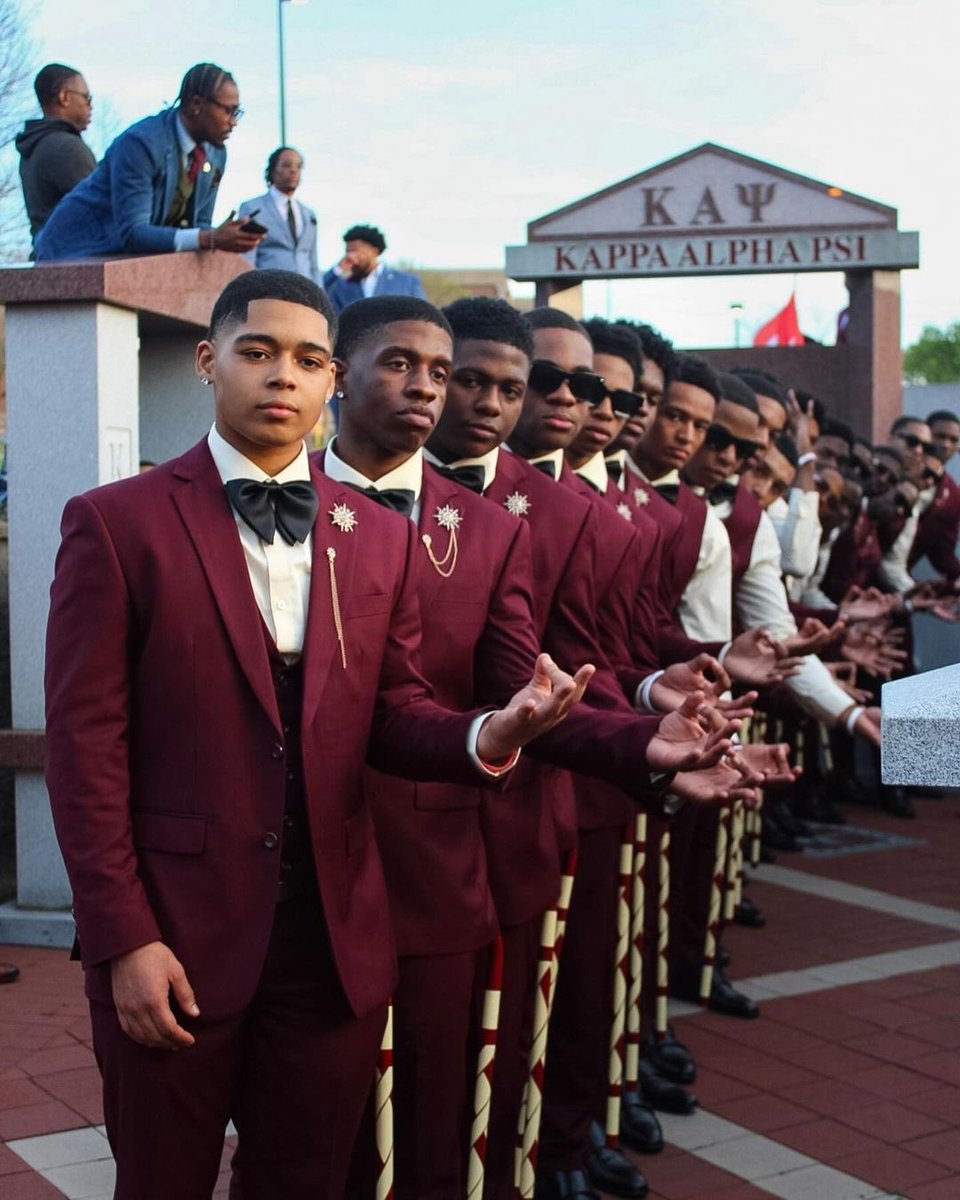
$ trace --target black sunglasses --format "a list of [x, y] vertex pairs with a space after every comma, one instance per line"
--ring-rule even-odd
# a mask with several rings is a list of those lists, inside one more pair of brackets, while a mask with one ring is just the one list
[[532, 363], [528, 383], [531, 388], [544, 397], [556, 392], [565, 382], [577, 401], [584, 401], [592, 406], [601, 402], [608, 393], [604, 379], [596, 373], [585, 371], [566, 372], [551, 362], [543, 360], [536, 360]]
[[628, 419], [638, 413], [646, 401], [645, 397], [625, 389], [618, 389], [614, 390], [608, 390], [606, 394], [610, 397], [612, 409], [616, 416], [623, 419]]
[[737, 459], [745, 459], [761, 448], [761, 444], [755, 441], [734, 437], [723, 425], [713, 424], [709, 428], [706, 434], [704, 444], [708, 449], [721, 452], [734, 445], [736, 451]]
[[925, 453], [934, 455], [936, 447], [932, 442], [926, 442], [917, 435], [911, 434], [899, 434], [900, 438], [909, 448], [914, 450], [921, 446]]

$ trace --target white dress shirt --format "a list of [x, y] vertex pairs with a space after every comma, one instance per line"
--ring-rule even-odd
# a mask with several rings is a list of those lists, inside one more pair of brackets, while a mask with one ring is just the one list
[[598, 452], [575, 470], [576, 474], [588, 482], [601, 495], [605, 495], [610, 485], [611, 481], [606, 465], [606, 460], [602, 452]]
[[460, 459], [450, 463], [444, 463], [427, 449], [423, 449], [423, 458], [429, 463], [437, 467], [452, 469], [467, 466], [480, 466], [484, 471], [483, 491], [485, 492], [492, 484], [496, 476], [500, 447], [494, 448], [485, 455]]
[[803, 579], [792, 580], [791, 596], [801, 604], [808, 607], [833, 608], [838, 607], [822, 590], [822, 583], [826, 575], [834, 545], [841, 532], [839, 527], [830, 531], [820, 544], [816, 568], [812, 574]]
[[806, 492], [798, 488], [790, 488], [787, 500], [779, 496], [766, 510], [775, 530], [781, 547], [782, 569], [785, 575], [804, 578], [815, 570], [822, 531], [819, 518], [819, 494], [815, 491]]
[[292, 208], [297, 238], [298, 240], [303, 232], [304, 220], [303, 213], [300, 205], [293, 195], [288, 195], [280, 191], [276, 186], [271, 184], [268, 194], [283, 222], [284, 227], [288, 227], [288, 203]]
[[[174, 240], [174, 252], [199, 250], [200, 229], [196, 228], [176, 229]], [[190, 156], [197, 143], [191, 137], [185, 128], [182, 121], [178, 118], [174, 123], [181, 152], [182, 167], [185, 171], [189, 170]], [[205, 163], [203, 168], [209, 169], [209, 164]]]
[[[289, 545], [277, 535], [272, 544], [266, 544], [235, 510], [234, 514], [256, 604], [280, 652], [290, 660], [302, 654], [308, 612], [312, 557], [312, 534], [305, 542]], [[274, 482], [310, 481], [310, 469], [306, 446], [302, 445], [295, 460], [275, 476], [270, 476], [225, 441], [214, 425], [208, 436], [208, 444], [216, 467], [224, 484], [233, 479], [251, 479], [261, 482]]]
[[384, 268], [382, 263], [378, 262], [372, 271], [361, 280], [361, 286], [364, 298], [369, 298], [374, 295], [377, 282]]
[[[364, 476], [339, 457], [336, 452], [337, 439], [335, 437], [325, 451], [323, 467], [324, 474], [336, 481], [365, 489], [371, 487], [378, 491], [387, 489], [400, 488], [412, 491], [415, 498], [410, 518], [416, 525], [419, 517], [423, 475], [423, 451], [419, 450], [398, 467], [374, 481]], [[505, 763], [496, 765], [488, 764], [481, 759], [476, 751], [481, 728], [493, 710], [488, 709], [480, 713], [472, 723], [468, 732], [467, 749], [474, 766], [486, 776], [496, 778], [513, 768], [519, 757], [519, 750]]]

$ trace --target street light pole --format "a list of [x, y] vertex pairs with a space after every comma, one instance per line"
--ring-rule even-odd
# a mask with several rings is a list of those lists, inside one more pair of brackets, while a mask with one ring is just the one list
[[734, 318], [734, 332], [735, 348], [740, 349], [741, 331], [741, 320], [744, 307], [741, 302], [731, 302], [729, 307], [733, 314]]
[[278, 51], [279, 85], [280, 145], [286, 145], [286, 112], [284, 22], [283, 12], [285, 3], [304, 5], [309, 0], [277, 0], [278, 22]]

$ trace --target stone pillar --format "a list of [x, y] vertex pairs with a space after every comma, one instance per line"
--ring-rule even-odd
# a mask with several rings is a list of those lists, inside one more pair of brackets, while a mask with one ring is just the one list
[[850, 297], [847, 343], [853, 355], [849, 419], [855, 428], [870, 431], [871, 441], [886, 442], [892, 421], [902, 412], [902, 358], [900, 346], [900, 286], [899, 271], [891, 270], [847, 271], [846, 284]]

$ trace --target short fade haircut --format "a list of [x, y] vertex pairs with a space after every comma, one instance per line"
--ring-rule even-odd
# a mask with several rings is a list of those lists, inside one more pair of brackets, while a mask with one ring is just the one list
[[675, 362], [671, 383], [689, 384], [708, 392], [718, 403], [722, 396], [720, 384], [716, 371], [703, 359], [693, 354], [675, 354]]
[[335, 342], [335, 357], [346, 361], [365, 342], [392, 324], [411, 321], [433, 324], [453, 338], [453, 332], [449, 323], [439, 308], [425, 300], [410, 296], [382, 295], [360, 300], [348, 306], [340, 315], [339, 331]]
[[652, 360], [659, 366], [664, 376], [664, 388], [668, 387], [673, 377], [676, 355], [672, 342], [648, 324], [621, 318], [618, 323], [634, 332], [640, 339], [643, 358]]
[[33, 86], [41, 109], [45, 110], [55, 102], [59, 94], [70, 80], [80, 76], [81, 72], [75, 68], [61, 63], [51, 63], [44, 66], [35, 77]]
[[379, 228], [369, 225], [358, 224], [350, 227], [342, 236], [345, 243], [356, 240], [362, 241], [376, 249], [379, 255], [386, 250], [387, 243], [384, 235]]
[[215, 63], [204, 62], [196, 64], [189, 69], [183, 77], [178, 95], [178, 104], [182, 105], [195, 96], [212, 101], [222, 86], [227, 83], [236, 83], [232, 74]]
[[552, 307], [545, 306], [534, 309], [522, 315], [531, 330], [554, 328], [562, 329], [578, 333], [590, 340], [590, 336], [583, 324], [562, 310]]
[[790, 464], [793, 468], [798, 468], [799, 462], [799, 457], [795, 441], [787, 432], [780, 432], [775, 435], [772, 440], [773, 445]]
[[277, 300], [301, 305], [317, 312], [326, 319], [332, 346], [337, 336], [337, 317], [331, 303], [321, 288], [311, 280], [295, 272], [272, 269], [259, 269], [246, 272], [229, 282], [216, 301], [211, 315], [207, 338], [211, 341], [225, 325], [247, 320], [249, 303], [258, 300]]
[[512, 346], [532, 361], [534, 353], [533, 335], [529, 326], [520, 313], [504, 300], [481, 296], [460, 298], [441, 309], [452, 330], [455, 341], [472, 340], [490, 341]]
[[763, 369], [745, 366], [731, 368], [730, 374], [742, 380], [757, 394], [773, 399], [782, 406], [785, 412], [789, 413], [788, 401], [785, 388], [775, 376]]
[[293, 147], [289, 146], [280, 146], [271, 153], [268, 159], [265, 171], [265, 179], [268, 185], [272, 185], [273, 181], [272, 176], [281, 155], [288, 151], [297, 154], [303, 165], [304, 159], [300, 151]]
[[904, 428], [910, 424], [927, 424], [926, 418], [907, 414], [901, 414], [893, 423], [890, 430], [890, 436], [895, 436]]
[[638, 335], [624, 324], [612, 323], [597, 316], [582, 322], [593, 345], [595, 353], [606, 354], [624, 360], [630, 368], [633, 376], [633, 388], [637, 387], [642, 372], [643, 356], [642, 346]]
[[849, 452], [852, 456], [854, 444], [854, 434], [850, 425], [834, 417], [828, 417], [820, 426], [820, 436], [838, 438], [847, 444]]
[[760, 409], [754, 392], [751, 388], [741, 377], [725, 372], [719, 372], [717, 376], [720, 385], [721, 399], [730, 403], [743, 407], [760, 417]]
[[950, 422], [960, 424], [960, 417], [955, 413], [949, 410], [937, 410], [926, 416], [926, 423], [931, 426], [935, 423], [940, 422]]

